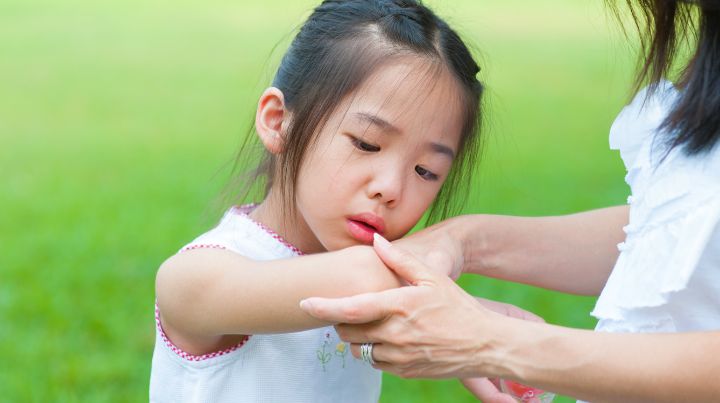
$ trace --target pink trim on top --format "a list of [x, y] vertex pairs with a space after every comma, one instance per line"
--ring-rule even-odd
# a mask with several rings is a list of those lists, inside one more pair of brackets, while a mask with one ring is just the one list
[[255, 220], [249, 216], [249, 213], [253, 211], [258, 205], [253, 203], [240, 206], [234, 206], [231, 210], [237, 213], [244, 216], [256, 225], [267, 233], [273, 238], [282, 244], [295, 253], [299, 255], [304, 255], [304, 253], [299, 249], [286, 240], [280, 235], [265, 225]]
[[[224, 355], [234, 351], [240, 348], [249, 340], [250, 336], [247, 335], [236, 345], [226, 349], [201, 355], [194, 355], [187, 352], [178, 347], [168, 338], [163, 329], [161, 324], [159, 307], [155, 303], [155, 317], [156, 325], [160, 335], [167, 347], [180, 357], [186, 360], [193, 361], [202, 361]], [[240, 206], [233, 206], [232, 211], [245, 217], [260, 228], [267, 233], [273, 238], [298, 255], [304, 255], [304, 253], [277, 233], [265, 225], [251, 218], [249, 214], [258, 205], [254, 204], [248, 204]], [[218, 244], [191, 244], [181, 249], [180, 252], [198, 249], [227, 249], [223, 246]]]
[[236, 345], [223, 350], [213, 352], [201, 355], [195, 355], [185, 352], [174, 344], [167, 336], [162, 328], [160, 320], [160, 314], [159, 307], [155, 303], [155, 319], [157, 328], [161, 336], [167, 347], [180, 357], [189, 361], [202, 361], [224, 355], [234, 351], [241, 347], [249, 340], [250, 336], [246, 336]]
[[227, 249], [224, 246], [215, 244], [191, 244], [181, 249], [180, 252], [181, 252], [198, 249]]

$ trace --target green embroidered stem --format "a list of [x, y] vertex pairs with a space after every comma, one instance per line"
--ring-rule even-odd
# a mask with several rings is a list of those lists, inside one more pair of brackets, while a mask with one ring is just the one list
[[327, 371], [326, 370], [326, 364], [330, 361], [332, 357], [331, 353], [327, 352], [326, 349], [329, 344], [328, 340], [324, 341], [321, 347], [316, 352], [317, 357], [321, 363], [322, 364], [323, 372]]

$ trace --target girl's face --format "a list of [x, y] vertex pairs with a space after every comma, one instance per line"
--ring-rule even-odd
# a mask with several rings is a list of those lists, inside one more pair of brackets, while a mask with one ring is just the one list
[[301, 238], [306, 252], [335, 250], [354, 245], [372, 243], [373, 233], [377, 232], [391, 240], [402, 237], [414, 226], [433, 201], [447, 176], [457, 151], [462, 129], [462, 105], [460, 99], [460, 88], [447, 71], [429, 73], [428, 62], [408, 58], [379, 68], [363, 85], [338, 106], [318, 136], [315, 145], [309, 148], [300, 170], [296, 189], [298, 220], [295, 231]]

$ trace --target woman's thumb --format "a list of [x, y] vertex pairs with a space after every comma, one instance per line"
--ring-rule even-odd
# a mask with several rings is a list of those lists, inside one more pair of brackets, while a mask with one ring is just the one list
[[377, 254], [384, 263], [400, 277], [412, 285], [422, 285], [426, 282], [433, 282], [433, 273], [421, 262], [408, 252], [398, 247], [393, 245], [383, 237], [375, 232], [373, 246]]

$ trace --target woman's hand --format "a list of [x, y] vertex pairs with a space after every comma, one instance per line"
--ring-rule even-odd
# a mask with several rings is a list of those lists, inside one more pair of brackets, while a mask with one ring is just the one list
[[[476, 376], [483, 373], [476, 365], [477, 352], [483, 349], [482, 344], [478, 344], [483, 325], [481, 320], [484, 316], [493, 320], [493, 311], [509, 317], [539, 322], [544, 322], [540, 317], [511, 305], [480, 298], [472, 298], [442, 273], [425, 265], [412, 254], [390, 244], [379, 236], [375, 243], [375, 249], [381, 259], [412, 286], [373, 294], [367, 294], [336, 300], [312, 298], [303, 302], [303, 309], [322, 320], [345, 323], [335, 326], [342, 339], [352, 343], [351, 349], [355, 357], [360, 358], [359, 343], [374, 342], [373, 355], [377, 368], [406, 377], [425, 377], [430, 378], [464, 376]], [[497, 379], [474, 377], [461, 380], [464, 386], [482, 401], [494, 403], [512, 403], [514, 398], [499, 391]]]
[[476, 336], [487, 332], [485, 322], [498, 315], [483, 307], [476, 299], [465, 292], [448, 277], [432, 270], [409, 253], [377, 237], [374, 247], [382, 260], [411, 286], [339, 299], [308, 298], [300, 304], [304, 310], [319, 319], [344, 324], [336, 325], [340, 338], [353, 344], [352, 349], [354, 356], [359, 357], [359, 344], [374, 342], [373, 356], [377, 368], [407, 377], [441, 378], [478, 376], [483, 374], [473, 361], [477, 354], [487, 347]]
[[[451, 357], [446, 353], [458, 350], [458, 345], [473, 344], [473, 340], [458, 340], [457, 334], [468, 334], [463, 331], [467, 324], [477, 322], [476, 314], [488, 314], [483, 308], [514, 318], [543, 322], [540, 317], [511, 305], [470, 296], [447, 278], [445, 273], [436, 266], [447, 267], [452, 256], [433, 253], [439, 242], [452, 241], [438, 231], [421, 233], [419, 242], [408, 243], [419, 248], [434, 267], [422, 263], [411, 253], [392, 246], [382, 238], [376, 239], [375, 248], [381, 259], [414, 287], [407, 287], [378, 294], [369, 294], [342, 300], [309, 299], [302, 305], [308, 312], [323, 320], [350, 323], [336, 326], [342, 339], [353, 343], [351, 348], [356, 358], [360, 356], [358, 344], [374, 340], [373, 356], [378, 368], [408, 377], [438, 377], [457, 376], [463, 372], [461, 361], [472, 356], [470, 347], [468, 355], [460, 354]], [[462, 379], [463, 385], [482, 401], [496, 403], [515, 402], [510, 396], [499, 391], [497, 381], [481, 377]], [[433, 357], [442, 357], [448, 361], [444, 363]], [[434, 339], [434, 345], [429, 344], [427, 339]], [[451, 246], [449, 242], [440, 244], [446, 247]], [[376, 301], [385, 301], [385, 306]], [[361, 323], [375, 321], [366, 325]]]
[[370, 342], [374, 343], [373, 354], [376, 368], [406, 377], [440, 378], [484, 376], [486, 372], [482, 366], [482, 355], [491, 349], [492, 338], [483, 336], [492, 334], [497, 326], [488, 326], [489, 321], [495, 324], [505, 318], [487, 309], [476, 299], [465, 292], [447, 276], [436, 273], [409, 253], [393, 246], [381, 238], [376, 238], [375, 248], [380, 258], [412, 286], [334, 300], [319, 298], [310, 298], [302, 302], [302, 309], [321, 320], [344, 323], [336, 326], [341, 338], [353, 344], [351, 348], [356, 357], [360, 357], [359, 344]]
[[406, 251], [418, 258], [425, 263], [425, 266], [436, 272], [443, 273], [455, 280], [462, 274], [464, 263], [465, 265], [465, 255], [464, 245], [461, 239], [453, 231], [454, 219], [448, 219], [398, 240], [393, 243], [400, 246]]
[[[373, 355], [375, 367], [405, 377], [418, 377], [435, 378], [465, 376], [476, 376], [479, 371], [467, 362], [481, 346], [477, 345], [473, 335], [482, 330], [482, 326], [468, 332], [467, 327], [477, 325], [479, 317], [493, 315], [491, 310], [510, 316], [526, 319], [541, 320], [537, 316], [510, 305], [473, 297], [467, 294], [444, 274], [430, 268], [415, 258], [411, 253], [392, 246], [382, 238], [377, 238], [374, 246], [381, 259], [412, 286], [382, 292], [335, 300], [312, 298], [302, 302], [303, 309], [322, 320], [347, 323], [336, 326], [341, 338], [352, 343], [351, 350], [356, 359], [360, 357], [359, 343], [374, 342]], [[466, 388], [483, 401], [494, 403], [514, 403], [512, 397], [499, 391], [496, 382], [481, 377], [461, 380]]]

